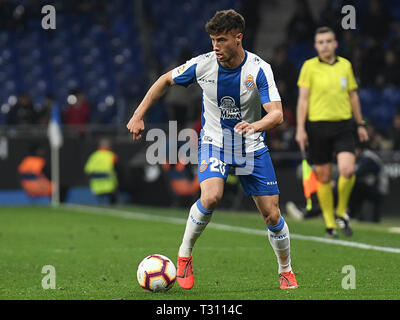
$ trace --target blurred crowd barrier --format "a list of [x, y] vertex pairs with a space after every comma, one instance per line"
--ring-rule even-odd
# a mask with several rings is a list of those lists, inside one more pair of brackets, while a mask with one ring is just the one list
[[[171, 193], [167, 176], [163, 170], [162, 164], [158, 165], [150, 165], [146, 159], [146, 151], [153, 141], [146, 141], [146, 131], [141, 142], [133, 142], [131, 136], [124, 127], [109, 127], [102, 125], [91, 125], [87, 126], [63, 126], [64, 143], [60, 151], [60, 185], [62, 193], [61, 202], [95, 203], [95, 199], [90, 193], [88, 177], [84, 174], [84, 166], [90, 154], [97, 149], [99, 140], [103, 138], [110, 138], [112, 149], [118, 157], [117, 171], [119, 184], [119, 204], [138, 204], [166, 206], [177, 205], [188, 206], [194, 197], [188, 198], [183, 201]], [[22, 204], [19, 195], [23, 192], [17, 167], [32, 148], [38, 146], [44, 149], [44, 157], [50, 166], [50, 149], [47, 133], [47, 126], [1, 126], [0, 134], [0, 205], [9, 204]], [[281, 204], [292, 201], [304, 206], [304, 199], [301, 178], [298, 173], [301, 157], [300, 152], [288, 151], [275, 151], [271, 146], [271, 154], [275, 167], [281, 192], [280, 197]], [[388, 191], [385, 196], [382, 211], [383, 215], [398, 215], [400, 187], [400, 151], [386, 150], [376, 151], [382, 161], [385, 174], [388, 179]], [[245, 197], [237, 180], [232, 179], [227, 186], [221, 208], [240, 210], [254, 210], [254, 205], [251, 199]], [[189, 163], [188, 168], [194, 178], [198, 167]]]

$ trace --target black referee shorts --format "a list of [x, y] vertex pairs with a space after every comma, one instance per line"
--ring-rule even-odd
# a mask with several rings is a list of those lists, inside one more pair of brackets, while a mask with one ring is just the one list
[[333, 122], [327, 121], [311, 122], [307, 120], [306, 129], [308, 137], [308, 146], [309, 160], [314, 164], [318, 165], [332, 162], [333, 153], [346, 152], [350, 152], [354, 153], [356, 142], [355, 133], [356, 135], [356, 126], [353, 119], [338, 121]]

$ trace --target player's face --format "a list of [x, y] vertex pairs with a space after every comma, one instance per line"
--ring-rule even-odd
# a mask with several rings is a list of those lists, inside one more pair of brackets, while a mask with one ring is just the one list
[[242, 33], [237, 33], [230, 31], [232, 32], [223, 33], [216, 35], [210, 35], [212, 43], [213, 49], [216, 53], [217, 59], [222, 63], [228, 63], [236, 56], [241, 47]]
[[317, 51], [319, 56], [323, 58], [329, 58], [333, 56], [338, 45], [334, 35], [332, 32], [327, 32], [325, 33], [320, 33], [315, 36], [315, 41], [314, 46]]

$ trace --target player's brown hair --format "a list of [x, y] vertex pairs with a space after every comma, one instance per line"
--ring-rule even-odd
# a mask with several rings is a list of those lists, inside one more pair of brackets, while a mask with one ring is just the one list
[[243, 33], [245, 26], [245, 20], [242, 15], [238, 13], [232, 9], [228, 9], [230, 10], [225, 10], [217, 11], [213, 17], [206, 23], [205, 28], [209, 35], [215, 35], [229, 32], [233, 30]]
[[318, 34], [331, 32], [335, 37], [336, 39], [336, 37], [335, 33], [333, 29], [327, 26], [321, 26], [323, 27], [318, 27], [315, 32], [315, 37]]

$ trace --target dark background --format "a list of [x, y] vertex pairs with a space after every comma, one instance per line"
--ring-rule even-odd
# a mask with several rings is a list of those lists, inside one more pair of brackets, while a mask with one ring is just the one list
[[[275, 166], [281, 192], [281, 204], [291, 200], [300, 205], [304, 203], [301, 181], [297, 173], [301, 158], [294, 140], [298, 73], [304, 60], [314, 56], [313, 37], [316, 26], [329, 25], [335, 30], [339, 43], [338, 53], [352, 62], [358, 84], [363, 113], [367, 122], [371, 140], [368, 147], [378, 153], [383, 161], [390, 180], [390, 192], [385, 199], [383, 212], [387, 215], [398, 215], [400, 187], [400, 12], [400, 2], [392, 0], [381, 1], [371, 0], [345, 1], [336, 0], [230, 1], [192, 0], [184, 1], [160, 0], [156, 1], [126, 0], [69, 1], [1, 0], [0, 5], [0, 187], [1, 191], [21, 189], [16, 167], [31, 147], [38, 144], [46, 147], [48, 160], [50, 153], [46, 132], [52, 105], [56, 103], [61, 107], [64, 144], [61, 150], [61, 184], [65, 192], [76, 187], [88, 186], [88, 181], [83, 172], [83, 166], [90, 153], [94, 151], [100, 138], [106, 136], [112, 140], [114, 150], [119, 156], [118, 169], [120, 188], [125, 203], [134, 203], [166, 206], [176, 204], [168, 190], [166, 179], [162, 174], [153, 182], [145, 182], [145, 142], [133, 143], [125, 127], [132, 113], [152, 83], [163, 73], [195, 56], [212, 50], [204, 25], [216, 10], [234, 8], [246, 17], [244, 48], [258, 55], [271, 64], [284, 106], [285, 123], [267, 134], [267, 140]], [[196, 87], [187, 89], [175, 88], [149, 111], [145, 123], [150, 127], [163, 127], [171, 120], [177, 120], [180, 128], [196, 128], [201, 110], [200, 92]], [[41, 26], [42, 14], [41, 9], [47, 3], [56, 7], [56, 30], [44, 30]], [[341, 8], [348, 3], [356, 8], [356, 30], [343, 30]], [[242, 191], [235, 189], [227, 191], [222, 207], [233, 208], [229, 199]], [[251, 199], [244, 199], [236, 209], [254, 209]]]

